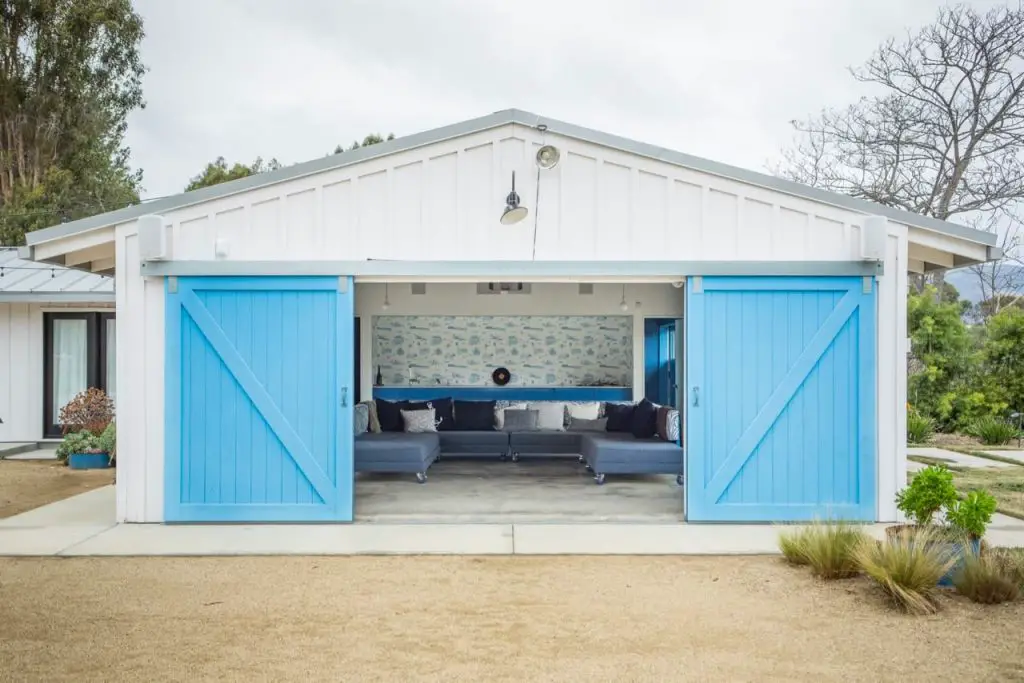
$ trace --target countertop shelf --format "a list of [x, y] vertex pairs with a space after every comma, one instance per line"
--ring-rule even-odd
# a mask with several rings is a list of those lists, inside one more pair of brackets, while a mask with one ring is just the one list
[[633, 388], [626, 387], [546, 386], [507, 386], [437, 385], [424, 384], [422, 385], [385, 385], [373, 387], [373, 397], [388, 400], [425, 400], [449, 397], [462, 400], [555, 400], [578, 401], [628, 401], [633, 399]]

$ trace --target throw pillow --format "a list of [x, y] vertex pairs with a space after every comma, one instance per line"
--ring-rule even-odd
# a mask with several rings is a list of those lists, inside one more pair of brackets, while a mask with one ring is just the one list
[[607, 419], [607, 432], [620, 432], [627, 433], [631, 432], [631, 428], [633, 416], [636, 406], [635, 404], [627, 404], [605, 403], [605, 415]]
[[564, 431], [565, 427], [565, 416], [566, 408], [564, 402], [548, 401], [544, 402], [531, 402], [527, 405], [529, 410], [536, 410], [538, 413], [538, 418], [537, 429], [548, 431]]
[[454, 406], [452, 398], [440, 398], [429, 401], [427, 405], [435, 410], [437, 425], [437, 431], [451, 431], [455, 429], [454, 412]]
[[416, 433], [437, 432], [437, 426], [434, 408], [419, 410], [400, 410], [404, 425], [404, 431], [407, 433]]
[[495, 422], [494, 401], [470, 401], [454, 400], [455, 429], [459, 431], [495, 431]]
[[369, 426], [370, 414], [368, 404], [360, 403], [354, 406], [353, 417], [353, 430], [355, 434], [367, 433]]
[[504, 429], [504, 417], [505, 411], [510, 409], [515, 410], [523, 410], [527, 409], [527, 403], [512, 403], [495, 409], [495, 427], [498, 431]]
[[645, 398], [641, 402], [637, 404], [633, 414], [630, 430], [634, 437], [641, 439], [649, 439], [655, 435], [657, 414], [657, 405]]
[[403, 431], [403, 424], [401, 414], [401, 409], [404, 408], [408, 409], [408, 404], [404, 401], [389, 401], [381, 399], [375, 399], [376, 410], [381, 430], [385, 432], [399, 432]]
[[600, 432], [607, 431], [608, 418], [591, 419], [582, 419], [571, 417], [568, 429], [571, 431], [595, 431]]
[[503, 429], [508, 432], [517, 431], [533, 431], [537, 430], [539, 414], [537, 410], [521, 409], [505, 409], [504, 416]]
[[667, 417], [672, 408], [668, 406], [659, 406], [657, 410], [656, 427], [656, 436], [664, 440], [667, 440]]
[[379, 433], [382, 431], [377, 413], [375, 401], [371, 399], [360, 403], [359, 405], [367, 406], [369, 418], [368, 431], [374, 433]]
[[682, 434], [681, 427], [681, 418], [680, 411], [672, 409], [667, 416], [666, 425], [665, 440], [672, 442], [679, 442]]
[[598, 402], [584, 402], [582, 403], [569, 403], [567, 407], [570, 419], [595, 420], [600, 417], [600, 410], [601, 404]]

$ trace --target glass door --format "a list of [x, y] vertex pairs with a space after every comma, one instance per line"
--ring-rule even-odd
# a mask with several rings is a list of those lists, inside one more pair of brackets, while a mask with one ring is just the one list
[[113, 313], [71, 312], [65, 313], [44, 313], [44, 438], [56, 438], [62, 435], [59, 419], [60, 409], [77, 394], [91, 387], [103, 389], [113, 397], [116, 385], [115, 340], [115, 319]]

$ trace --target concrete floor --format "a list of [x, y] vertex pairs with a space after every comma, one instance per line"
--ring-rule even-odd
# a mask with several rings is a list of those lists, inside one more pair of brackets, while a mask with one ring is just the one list
[[679, 523], [683, 521], [683, 488], [677, 485], [673, 475], [608, 475], [604, 485], [596, 486], [590, 473], [574, 458], [527, 459], [517, 462], [493, 460], [445, 459], [430, 467], [427, 484], [418, 484], [410, 474], [359, 474], [355, 486], [355, 517], [358, 522], [391, 523], [641, 523], [652, 524]]

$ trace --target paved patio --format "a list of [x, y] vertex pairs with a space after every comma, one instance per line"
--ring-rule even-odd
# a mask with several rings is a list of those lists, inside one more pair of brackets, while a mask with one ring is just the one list
[[[913, 447], [908, 449], [908, 455], [913, 455], [945, 461], [959, 466], [976, 468], [989, 467], [1001, 468], [1016, 466], [1009, 463], [992, 460], [935, 447]], [[907, 467], [913, 471], [921, 469], [925, 466], [911, 461]], [[1006, 451], [992, 451], [998, 455], [1005, 455]]]

